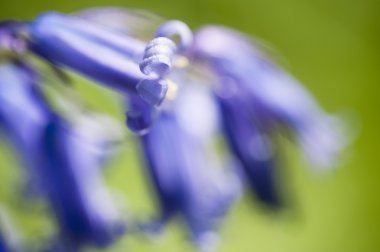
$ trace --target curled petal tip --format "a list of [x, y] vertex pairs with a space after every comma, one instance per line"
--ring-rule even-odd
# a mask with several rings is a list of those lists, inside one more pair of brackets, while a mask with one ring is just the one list
[[191, 29], [184, 23], [180, 21], [176, 20], [172, 20], [165, 23], [159, 27], [156, 33], [156, 37], [171, 37], [178, 36], [179, 38], [179, 43], [178, 48], [179, 52], [183, 52], [187, 50], [191, 45], [193, 41], [193, 35]]
[[150, 105], [155, 106], [157, 106], [161, 104], [165, 97], [168, 89], [168, 85], [166, 81], [162, 79], [150, 80], [152, 79], [146, 79], [139, 82], [136, 88], [138, 93], [142, 99]]
[[153, 39], [147, 46], [145, 50], [143, 59], [140, 65], [140, 69], [144, 74], [149, 75], [153, 73], [157, 76], [161, 77], [169, 73], [172, 65], [172, 60], [177, 48], [173, 41], [167, 38], [163, 37], [159, 37]]
[[143, 60], [140, 64], [140, 68], [141, 72], [147, 75], [154, 74], [157, 76], [163, 76], [167, 74], [169, 72], [172, 65], [170, 56], [165, 55], [153, 55], [151, 56], [143, 59]]
[[127, 112], [127, 119], [126, 124], [127, 122], [127, 127], [134, 133], [138, 135], [143, 135], [147, 134], [153, 123], [155, 115], [154, 110], [148, 109], [150, 110], [139, 109], [138, 109]]

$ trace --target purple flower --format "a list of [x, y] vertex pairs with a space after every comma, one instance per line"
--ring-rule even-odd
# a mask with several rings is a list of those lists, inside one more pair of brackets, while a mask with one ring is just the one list
[[42, 135], [42, 140], [39, 144], [36, 153], [38, 157], [37, 163], [39, 166], [39, 175], [41, 182], [54, 214], [57, 218], [61, 233], [62, 239], [75, 249], [75, 248], [87, 243], [99, 246], [104, 246], [109, 244], [123, 231], [118, 214], [109, 194], [103, 184], [102, 179], [99, 173], [99, 159], [94, 148], [99, 148], [93, 140], [85, 137], [75, 130], [74, 131], [59, 118], [52, 116], [45, 128]]
[[[107, 139], [97, 137], [87, 124], [67, 122], [62, 115], [55, 112], [44, 98], [38, 84], [38, 74], [20, 58], [20, 54], [27, 51], [60, 70], [75, 72], [118, 92], [126, 101], [128, 110], [126, 123], [129, 129], [138, 135], [144, 164], [158, 203], [158, 216], [142, 228], [146, 231], [159, 233], [172, 218], [179, 217], [188, 229], [190, 238], [202, 249], [210, 249], [217, 238], [216, 231], [226, 213], [240, 194], [240, 180], [244, 180], [260, 201], [275, 210], [284, 204], [277, 171], [278, 162], [277, 152], [282, 151], [275, 140], [279, 133], [287, 132], [296, 141], [312, 165], [326, 168], [332, 165], [344, 144], [337, 120], [323, 111], [309, 93], [295, 80], [265, 57], [245, 35], [226, 28], [211, 26], [203, 27], [194, 33], [181, 21], [168, 21], [158, 26], [159, 18], [111, 9], [99, 9], [72, 15], [46, 13], [27, 24], [13, 22], [3, 23], [0, 30], [0, 54], [9, 62], [0, 66], [0, 123], [46, 197], [59, 225], [60, 239], [64, 244], [63, 250], [77, 251], [85, 244], [108, 245], [122, 229], [118, 216], [102, 181], [99, 169], [106, 154]], [[228, 147], [222, 158], [217, 157], [214, 142], [222, 137]], [[144, 36], [137, 35], [140, 23], [146, 28]], [[226, 162], [230, 158], [238, 162]], [[155, 29], [155, 33], [146, 31]]]
[[[167, 87], [165, 81], [156, 75], [146, 75], [141, 72], [139, 68], [138, 61], [142, 58], [145, 48], [145, 43], [127, 35], [89, 22], [79, 17], [71, 16], [55, 13], [45, 13], [32, 22], [27, 25], [26, 31], [28, 39], [29, 50], [33, 52], [59, 68], [66, 68], [86, 76], [93, 80], [119, 92], [124, 95], [131, 94], [139, 94], [145, 99], [153, 105], [160, 104], [164, 98]], [[153, 89], [149, 88], [152, 83], [155, 84]], [[147, 88], [144, 81], [148, 81]]]
[[[156, 121], [147, 134], [140, 136], [141, 148], [146, 165], [147, 173], [150, 178], [152, 187], [157, 197], [159, 213], [158, 220], [149, 226], [151, 231], [158, 232], [165, 226], [167, 222], [175, 216], [179, 216], [188, 229], [192, 239], [199, 247], [204, 249], [214, 246], [217, 236], [215, 232], [225, 214], [239, 194], [239, 183], [232, 170], [220, 169], [221, 163], [217, 161], [211, 142], [213, 129], [211, 125], [215, 123], [213, 116], [213, 100], [196, 90], [191, 92], [191, 88], [184, 88], [172, 108], [163, 109]], [[197, 114], [190, 120], [196, 125], [188, 125], [189, 118], [183, 115], [192, 106], [192, 114]], [[198, 106], [193, 103], [197, 102]]]
[[239, 33], [225, 28], [209, 26], [201, 29], [196, 33], [193, 54], [196, 59], [206, 63], [208, 69], [215, 74], [217, 88], [223, 97], [229, 91], [229, 95], [242, 100], [246, 103], [246, 108], [252, 111], [252, 119], [266, 128], [278, 124], [285, 126], [291, 130], [309, 161], [315, 166], [331, 166], [343, 144], [338, 127], [334, 118], [324, 113], [310, 94], [294, 79], [274, 65], [258, 51], [247, 37]]
[[21, 62], [17, 61], [12, 63], [5, 63], [0, 65], [0, 115], [0, 126], [7, 138], [13, 146], [19, 153], [24, 166], [28, 168], [29, 175], [34, 178], [34, 171], [31, 164], [34, 164], [34, 156], [32, 152], [35, 148], [43, 127], [48, 122], [49, 109], [46, 105], [44, 99], [41, 95], [35, 81], [35, 73], [28, 66]]
[[326, 167], [332, 164], [343, 145], [339, 129], [334, 123], [333, 118], [327, 115], [322, 111], [309, 93], [295, 80], [274, 65], [258, 51], [247, 37], [239, 33], [226, 28], [210, 26], [201, 29], [196, 32], [191, 54], [195, 61], [203, 65], [213, 76], [213, 91], [219, 104], [226, 139], [229, 144], [231, 150], [241, 163], [248, 183], [261, 201], [273, 206], [278, 206], [281, 202], [275, 170], [275, 158], [274, 153], [277, 149], [276, 143], [271, 140], [279, 129], [289, 129], [312, 165]]
[[243, 91], [240, 95], [236, 95], [237, 90], [235, 95], [227, 96], [214, 95], [219, 105], [225, 137], [232, 153], [240, 160], [245, 176], [245, 181], [255, 194], [259, 201], [273, 208], [278, 208], [283, 204], [280, 191], [276, 170], [277, 160], [270, 139], [270, 130], [264, 128], [260, 123], [255, 121], [255, 117], [254, 112], [251, 107], [246, 105], [244, 99], [246, 95]]
[[0, 65], [0, 126], [14, 147], [15, 151], [21, 156], [23, 165], [45, 198], [57, 222], [60, 238], [71, 251], [75, 251], [85, 244], [90, 244], [101, 246], [109, 244], [123, 230], [123, 225], [120, 221], [118, 214], [107, 190], [103, 184], [99, 168], [103, 163], [106, 140], [95, 135], [90, 135], [91, 129], [88, 125], [84, 127], [71, 125], [53, 111], [40, 92], [37, 82], [37, 76], [33, 69], [21, 62], [11, 62]]

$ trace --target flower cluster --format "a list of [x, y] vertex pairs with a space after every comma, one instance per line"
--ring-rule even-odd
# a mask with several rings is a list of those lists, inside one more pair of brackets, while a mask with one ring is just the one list
[[[271, 209], [280, 209], [284, 203], [276, 171], [278, 164], [276, 153], [280, 151], [276, 138], [281, 134], [294, 139], [312, 166], [331, 167], [344, 144], [337, 119], [324, 113], [308, 92], [293, 78], [270, 61], [247, 36], [227, 28], [215, 26], [202, 27], [193, 33], [184, 22], [163, 20], [150, 14], [111, 8], [90, 10], [74, 14], [46, 13], [29, 22], [8, 21], [0, 23], [0, 128], [19, 157], [28, 177], [27, 187], [43, 198], [49, 207], [58, 227], [57, 236], [49, 251], [80, 251], [84, 246], [91, 245], [100, 247], [107, 246], [128, 230], [128, 222], [124, 221], [103, 181], [101, 169], [114, 152], [114, 142], [123, 139], [123, 134], [116, 136], [112, 130], [105, 130], [114, 119], [71, 105], [63, 93], [57, 99], [63, 99], [66, 109], [58, 109], [46, 91], [47, 87], [67, 84], [66, 73], [73, 72], [116, 92], [125, 102], [127, 128], [136, 135], [148, 180], [157, 198], [157, 216], [147, 223], [140, 223], [137, 229], [151, 235], [161, 233], [168, 221], [178, 216], [187, 228], [190, 239], [201, 249], [211, 249], [218, 239], [217, 230], [223, 218], [242, 193], [245, 187], [255, 195], [255, 199]], [[49, 65], [54, 71], [56, 85], [45, 80], [40, 65]], [[221, 145], [225, 147], [222, 156], [219, 149]], [[0, 247], [6, 242], [0, 238]]]

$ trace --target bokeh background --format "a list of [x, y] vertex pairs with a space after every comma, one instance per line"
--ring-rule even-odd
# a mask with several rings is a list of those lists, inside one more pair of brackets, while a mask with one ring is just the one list
[[[380, 117], [379, 86], [380, 2], [376, 0], [190, 0], [183, 1], [159, 0], [91, 0], [0, 0], [0, 19], [12, 19], [31, 20], [41, 12], [54, 10], [68, 13], [86, 8], [100, 6], [119, 6], [150, 10], [170, 19], [181, 19], [194, 28], [210, 23], [225, 25], [240, 30], [258, 38], [271, 47], [279, 61], [311, 91], [327, 111], [345, 115], [353, 132], [357, 135], [355, 141], [344, 153], [340, 167], [327, 175], [317, 176], [309, 171], [304, 162], [291, 147], [287, 151], [287, 166], [283, 169], [294, 196], [295, 206], [292, 211], [276, 216], [264, 213], [247, 198], [234, 208], [221, 230], [223, 241], [219, 251], [250, 252], [254, 251], [265, 252], [291, 251], [324, 252], [380, 252], [380, 188], [379, 184], [380, 172], [378, 164]], [[0, 202], [26, 242], [32, 244], [48, 237], [54, 228], [50, 220], [44, 214], [44, 205], [24, 203], [16, 197], [20, 174], [14, 156], [1, 140], [0, 145]], [[124, 151], [125, 155], [119, 155], [105, 172], [107, 182], [118, 194], [119, 201], [127, 208], [130, 215], [149, 216], [153, 211], [153, 203], [131, 139]], [[106, 251], [164, 251], [168, 252], [193, 251], [186, 242], [184, 233], [178, 223], [173, 222], [164, 238], [157, 243], [149, 243], [140, 237], [126, 237]], [[102, 89], [81, 81], [77, 85], [86, 98], [88, 104], [99, 111], [109, 113], [124, 121], [123, 114], [117, 106], [109, 102]]]

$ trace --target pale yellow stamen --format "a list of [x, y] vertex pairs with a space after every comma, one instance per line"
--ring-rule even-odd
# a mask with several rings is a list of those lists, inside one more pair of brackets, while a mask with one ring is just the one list
[[187, 57], [183, 56], [179, 56], [179, 57], [175, 59], [174, 66], [175, 68], [179, 68], [179, 69], [187, 67], [189, 64], [189, 59], [188, 61]]
[[173, 100], [176, 98], [178, 90], [178, 85], [174, 82], [168, 79], [167, 80], [168, 88], [166, 96], [166, 99]]

